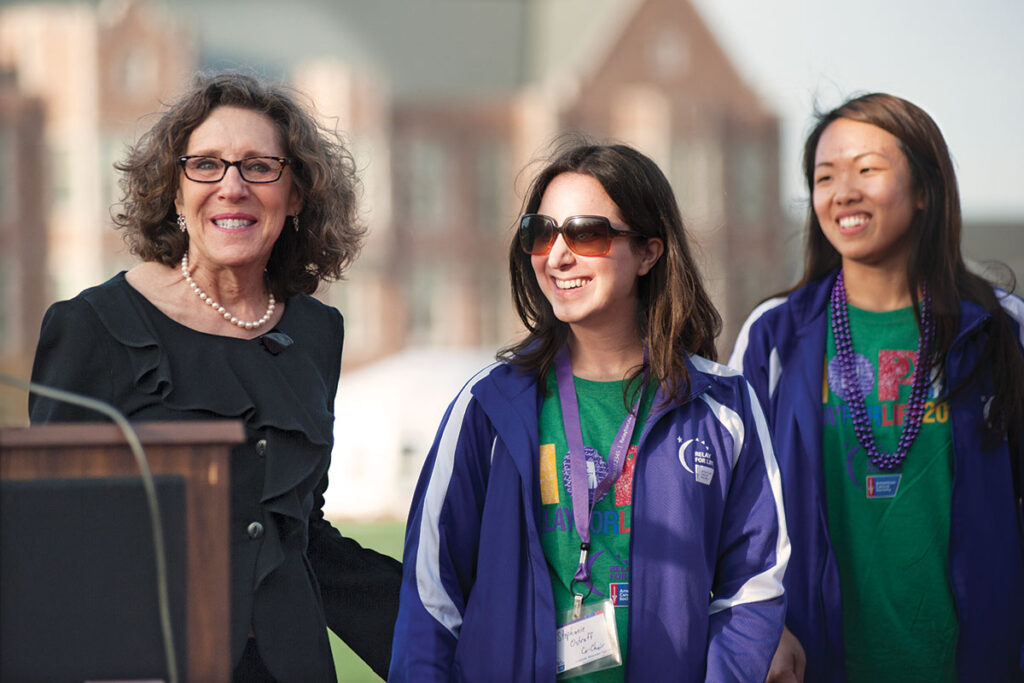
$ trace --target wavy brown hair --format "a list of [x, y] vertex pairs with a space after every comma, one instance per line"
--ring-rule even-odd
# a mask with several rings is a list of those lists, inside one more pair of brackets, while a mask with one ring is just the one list
[[[937, 364], [940, 368], [960, 327], [960, 301], [972, 301], [986, 310], [991, 317], [986, 347], [971, 372], [968, 383], [984, 370], [993, 378], [995, 396], [989, 413], [989, 436], [999, 439], [1009, 434], [1019, 443], [1024, 422], [1024, 364], [1013, 324], [999, 302], [992, 283], [967, 269], [961, 250], [962, 219], [958, 186], [950, 153], [940, 129], [927, 113], [907, 100], [884, 93], [872, 93], [852, 98], [829, 112], [820, 113], [803, 149], [803, 170], [809, 193], [813, 194], [815, 156], [819, 140], [827, 127], [839, 118], [871, 124], [895, 135], [908, 162], [914, 188], [924, 200], [924, 208], [916, 213], [911, 227], [914, 246], [909, 250], [906, 268], [908, 283], [924, 283], [933, 302]], [[841, 266], [840, 255], [825, 237], [812, 205], [808, 211], [804, 275], [797, 287], [822, 278]], [[920, 322], [917, 286], [910, 286], [910, 293]], [[1008, 291], [1015, 289], [1011, 274]], [[964, 387], [951, 387], [952, 395]]]
[[174, 102], [128, 152], [126, 159], [114, 165], [121, 176], [122, 199], [113, 217], [132, 253], [147, 261], [154, 261], [174, 267], [187, 250], [188, 236], [177, 228], [174, 201], [182, 177], [177, 159], [185, 153], [190, 134], [219, 106], [232, 106], [251, 110], [267, 116], [278, 131], [287, 157], [291, 159], [291, 178], [302, 200], [298, 232], [291, 229], [290, 221], [275, 243], [267, 265], [267, 287], [282, 300], [295, 293], [313, 294], [321, 282], [337, 280], [357, 256], [366, 233], [358, 218], [356, 204], [357, 177], [355, 163], [339, 134], [320, 125], [308, 107], [300, 103], [300, 95], [290, 89], [267, 83], [247, 74], [228, 72], [197, 75], [190, 89]]
[[[721, 329], [721, 319], [704, 288], [688, 240], [675, 196], [666, 177], [652, 160], [629, 146], [596, 144], [576, 137], [563, 142], [529, 188], [522, 213], [535, 213], [551, 180], [564, 173], [581, 173], [595, 178], [618, 207], [628, 228], [664, 241], [665, 251], [648, 273], [638, 279], [637, 329], [649, 350], [650, 376], [658, 381], [670, 400], [685, 400], [690, 387], [685, 355], [690, 352], [716, 360], [715, 340]], [[568, 325], [558, 319], [538, 283], [529, 254], [524, 252], [515, 233], [508, 250], [513, 300], [519, 316], [529, 332], [524, 339], [502, 351], [499, 357], [535, 373], [541, 386], [568, 334]], [[644, 238], [630, 238], [632, 248], [638, 249]], [[629, 379], [639, 378], [644, 368], [637, 368]]]

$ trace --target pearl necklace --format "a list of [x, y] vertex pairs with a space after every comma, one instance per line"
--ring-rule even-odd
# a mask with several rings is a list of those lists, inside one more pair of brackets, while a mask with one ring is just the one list
[[930, 377], [931, 353], [934, 334], [931, 312], [931, 300], [923, 286], [920, 307], [922, 333], [919, 338], [913, 382], [904, 424], [894, 453], [881, 452], [875, 442], [862, 391], [856, 373], [855, 357], [849, 323], [846, 292], [841, 269], [831, 290], [830, 307], [832, 319], [832, 332], [848, 404], [858, 440], [867, 453], [872, 463], [881, 470], [891, 471], [897, 468], [906, 457], [921, 427]]
[[186, 252], [181, 259], [181, 271], [187, 284], [203, 303], [208, 305], [230, 323], [244, 329], [249, 330], [257, 329], [267, 323], [273, 315], [276, 305], [276, 301], [272, 293], [269, 296], [268, 308], [263, 316], [255, 321], [243, 321], [234, 316], [221, 305], [210, 297], [195, 283], [190, 274], [188, 266], [188, 257]]

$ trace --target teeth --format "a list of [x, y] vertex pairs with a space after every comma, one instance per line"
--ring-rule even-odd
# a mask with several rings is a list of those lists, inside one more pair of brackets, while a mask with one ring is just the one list
[[587, 282], [583, 279], [575, 279], [571, 280], [555, 280], [556, 288], [563, 290], [567, 290], [581, 287]]
[[246, 227], [254, 223], [254, 221], [243, 219], [219, 219], [214, 221], [217, 226], [226, 229], [238, 229]]
[[839, 225], [844, 228], [850, 228], [860, 226], [867, 221], [867, 217], [862, 215], [850, 216], [839, 219]]

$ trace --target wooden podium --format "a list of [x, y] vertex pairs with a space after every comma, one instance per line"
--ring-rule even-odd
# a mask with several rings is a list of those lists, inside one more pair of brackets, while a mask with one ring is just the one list
[[[244, 432], [240, 421], [193, 421], [189, 422], [154, 422], [134, 424], [154, 476], [173, 475], [184, 481], [184, 538], [185, 558], [176, 558], [185, 573], [185, 667], [178, 670], [182, 678], [197, 683], [230, 681], [230, 565], [228, 529], [229, 515], [229, 457], [232, 446], [244, 441]], [[138, 476], [139, 469], [120, 429], [113, 424], [71, 423], [0, 429], [0, 480], [7, 482], [27, 482], [31, 480], [98, 480], [110, 478]], [[3, 547], [0, 553], [18, 552], [17, 548]]]

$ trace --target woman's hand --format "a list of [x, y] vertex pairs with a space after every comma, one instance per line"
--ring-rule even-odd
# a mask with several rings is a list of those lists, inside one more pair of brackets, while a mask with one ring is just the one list
[[771, 663], [766, 683], [803, 683], [806, 664], [806, 658], [803, 648], [799, 641], [785, 626], [780, 641]]

